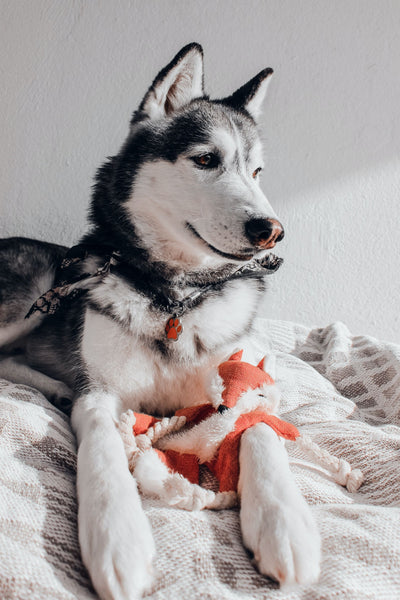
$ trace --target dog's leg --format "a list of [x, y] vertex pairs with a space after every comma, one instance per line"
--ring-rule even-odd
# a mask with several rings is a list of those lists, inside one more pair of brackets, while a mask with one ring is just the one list
[[254, 554], [254, 558], [260, 572], [276, 580], [282, 584], [311, 584], [318, 579], [320, 568], [320, 537], [310, 509], [297, 487], [289, 467], [288, 457], [284, 446], [274, 431], [265, 424], [261, 423], [247, 430], [241, 438], [239, 492], [241, 500], [241, 524], [244, 543]]
[[94, 586], [102, 600], [128, 600], [140, 598], [142, 593], [151, 581], [153, 559], [155, 554], [155, 548], [149, 523], [141, 505], [136, 483], [129, 471], [122, 440], [116, 428], [120, 410], [120, 403], [116, 396], [100, 390], [93, 391], [79, 398], [75, 404], [72, 415], [72, 425], [77, 437], [78, 445], [78, 467], [77, 484], [79, 508], [78, 518], [80, 543], [83, 561], [88, 569]]
[[73, 396], [72, 390], [62, 382], [52, 378], [30, 367], [24, 362], [23, 357], [15, 356], [6, 358], [0, 360], [0, 377], [15, 383], [27, 385], [37, 389], [59, 408], [66, 411], [71, 405]]

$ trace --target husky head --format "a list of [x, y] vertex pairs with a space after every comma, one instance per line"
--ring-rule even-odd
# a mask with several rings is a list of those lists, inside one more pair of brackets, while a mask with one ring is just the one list
[[129, 135], [119, 154], [103, 166], [98, 174], [91, 215], [97, 229], [125, 252], [133, 248], [149, 260], [164, 261], [182, 268], [215, 267], [228, 263], [238, 264], [265, 253], [284, 237], [283, 229], [259, 185], [259, 176], [263, 166], [262, 149], [256, 123], [273, 69], [265, 69], [230, 96], [221, 100], [211, 100], [203, 93], [203, 52], [199, 44], [190, 44], [182, 49], [172, 61], [158, 74], [132, 118]]

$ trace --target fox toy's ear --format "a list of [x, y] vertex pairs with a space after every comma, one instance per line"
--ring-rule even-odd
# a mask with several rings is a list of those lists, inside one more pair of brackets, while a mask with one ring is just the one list
[[270, 81], [270, 77], [273, 73], [272, 68], [266, 68], [258, 74], [252, 79], [240, 88], [229, 97], [223, 100], [223, 103], [228, 105], [238, 110], [242, 110], [245, 109], [256, 121], [261, 113], [261, 108]]
[[269, 355], [271, 356], [266, 356], [258, 363], [257, 367], [262, 370], [266, 373], [270, 375], [273, 379], [275, 378], [276, 364], [276, 357], [273, 355]]
[[202, 47], [195, 42], [184, 47], [175, 57], [156, 77], [144, 98], [138, 110], [134, 115], [132, 122], [145, 118], [158, 119], [166, 116], [188, 103], [193, 99], [204, 95], [203, 86], [203, 54]]
[[241, 361], [243, 354], [243, 349], [237, 351], [229, 357], [228, 361]]

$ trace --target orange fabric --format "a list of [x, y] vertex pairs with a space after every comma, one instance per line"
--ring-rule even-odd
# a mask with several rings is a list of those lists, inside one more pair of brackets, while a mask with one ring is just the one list
[[152, 416], [142, 413], [134, 413], [136, 421], [133, 427], [134, 436], [146, 433], [150, 427], [154, 426], [155, 423], [160, 420]]
[[199, 484], [199, 461], [196, 455], [190, 454], [184, 454], [171, 450], [162, 451], [156, 450], [157, 453], [164, 464], [172, 471], [182, 475], [192, 483]]
[[239, 455], [241, 435], [249, 428], [260, 422], [266, 423], [269, 426], [280, 436], [293, 441], [299, 436], [299, 432], [295, 426], [284, 421], [274, 416], [261, 411], [252, 411], [254, 412], [244, 414], [239, 417], [235, 424], [235, 430], [229, 433], [223, 441], [219, 448], [216, 459], [206, 464], [214, 474], [218, 480], [220, 485], [220, 491], [237, 491], [239, 475]]

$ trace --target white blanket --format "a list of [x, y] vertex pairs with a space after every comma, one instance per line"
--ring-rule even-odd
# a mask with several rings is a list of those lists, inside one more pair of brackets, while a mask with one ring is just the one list
[[[334, 482], [329, 474], [306, 459], [291, 443], [287, 443], [292, 468], [299, 486], [313, 509], [321, 532], [323, 553], [322, 572], [319, 583], [305, 589], [280, 590], [276, 584], [258, 574], [242, 544], [237, 510], [191, 512], [163, 507], [155, 501], [144, 499], [144, 505], [153, 527], [157, 549], [156, 574], [153, 587], [146, 597], [150, 600], [260, 600], [264, 599], [289, 600], [395, 600], [400, 598], [400, 347], [365, 337], [353, 337], [342, 323], [312, 330], [289, 323], [260, 320], [252, 346], [258, 358], [270, 347], [277, 357], [277, 381], [283, 393], [281, 416], [314, 438], [320, 445], [365, 472], [365, 482], [357, 494], [351, 494]], [[67, 419], [35, 390], [0, 380], [0, 599], [63, 600], [96, 598], [80, 558], [77, 535], [75, 478], [76, 472], [75, 443]]]

